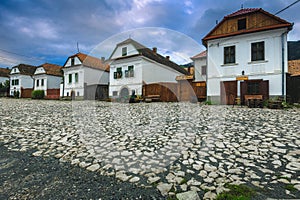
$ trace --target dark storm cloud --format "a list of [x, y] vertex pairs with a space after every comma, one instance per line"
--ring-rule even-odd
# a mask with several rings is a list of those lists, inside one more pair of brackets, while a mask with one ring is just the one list
[[[40, 64], [47, 61], [59, 64], [63, 64], [65, 60], [68, 56], [77, 52], [77, 41], [81, 52], [89, 53], [93, 48], [106, 39], [121, 32], [136, 28], [149, 27], [160, 27], [174, 30], [185, 34], [201, 44], [201, 39], [215, 26], [216, 20], [220, 21], [225, 16], [240, 9], [243, 3], [244, 8], [249, 7], [260, 7], [273, 14], [288, 5], [294, 2], [294, 0], [277, 0], [273, 1], [257, 0], [245, 0], [241, 1], [233, 0], [185, 0], [181, 1], [165, 0], [84, 0], [80, 1], [66, 0], [55, 1], [51, 0], [2, 0], [0, 4], [0, 65], [10, 67], [21, 62], [25, 62], [29, 64]], [[297, 13], [300, 7], [300, 2], [277, 16], [295, 23], [294, 28], [289, 35], [289, 39], [294, 40], [299, 39], [300, 35], [300, 20], [295, 13]], [[4, 53], [3, 49], [12, 53]], [[150, 47], [158, 45], [152, 43]]]

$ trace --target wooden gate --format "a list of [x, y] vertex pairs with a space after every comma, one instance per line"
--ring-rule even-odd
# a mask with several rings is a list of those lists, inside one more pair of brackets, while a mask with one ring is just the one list
[[287, 75], [286, 82], [287, 82], [286, 87], [287, 101], [290, 103], [300, 103], [300, 75], [295, 76]]
[[221, 94], [221, 104], [229, 105], [233, 105], [237, 96], [237, 81], [222, 81], [224, 82], [220, 82]]
[[[269, 99], [269, 81], [267, 80], [258, 79], [254, 80], [247, 80], [240, 83], [240, 92], [241, 102], [244, 106], [245, 102], [245, 95], [263, 95], [263, 100], [265, 100]], [[253, 83], [257, 83], [258, 86], [257, 91], [254, 92], [249, 90], [249, 85]]]

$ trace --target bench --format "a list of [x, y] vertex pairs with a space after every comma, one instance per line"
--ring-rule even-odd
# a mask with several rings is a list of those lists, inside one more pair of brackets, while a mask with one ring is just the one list
[[263, 95], [246, 95], [244, 96], [245, 100], [245, 104], [250, 108], [263, 108]]
[[158, 102], [162, 99], [160, 99], [160, 95], [147, 95], [146, 97], [145, 95], [144, 101], [147, 102]]

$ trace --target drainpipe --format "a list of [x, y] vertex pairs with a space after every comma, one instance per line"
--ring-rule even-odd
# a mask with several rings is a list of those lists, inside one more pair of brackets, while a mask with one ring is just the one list
[[285, 55], [284, 47], [285, 41], [284, 43], [285, 39], [285, 36], [284, 38], [285, 33], [282, 33], [281, 37], [282, 49], [282, 97], [285, 98], [284, 95], [284, 88], [285, 90], [284, 85], [285, 76], [284, 78], [285, 74], [285, 65], [284, 67], [285, 63], [284, 61]]

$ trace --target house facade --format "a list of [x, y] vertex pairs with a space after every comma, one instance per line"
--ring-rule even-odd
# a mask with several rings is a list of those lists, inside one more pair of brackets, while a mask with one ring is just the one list
[[196, 55], [190, 58], [193, 60], [194, 64], [195, 72], [194, 71], [195, 81], [206, 81], [207, 62], [207, 51], [205, 50]]
[[34, 90], [44, 90], [45, 92], [45, 98], [50, 99], [59, 99], [60, 95], [60, 85], [62, 81], [62, 75], [63, 77], [62, 70], [62, 66], [54, 65], [56, 64], [45, 63], [45, 64], [38, 66], [35, 71], [33, 78], [34, 78]]
[[213, 28], [202, 40], [203, 44], [207, 47], [207, 98], [214, 102], [224, 104], [233, 104], [238, 96], [244, 103], [245, 95], [262, 95], [263, 99], [286, 95], [286, 74], [288, 70], [287, 49], [287, 34], [292, 28], [292, 24], [261, 9], [257, 8], [242, 9], [235, 12], [224, 17], [222, 21]]
[[81, 53], [77, 53], [77, 54], [70, 56], [65, 63], [62, 69], [64, 74], [64, 81], [61, 85], [61, 97], [69, 97], [73, 99], [100, 99], [100, 100], [108, 98], [108, 93], [109, 71], [109, 65], [104, 62], [104, 59], [100, 59]]
[[165, 57], [157, 53], [157, 48], [150, 49], [130, 38], [116, 45], [116, 46], [110, 57], [111, 62], [110, 67], [110, 77], [109, 96], [112, 98], [121, 98], [130, 96], [133, 92], [137, 95], [143, 95], [144, 91], [143, 90], [143, 85], [149, 84], [160, 83], [176, 83], [176, 76], [188, 74], [188, 72], [170, 60], [170, 57], [167, 56]]
[[12, 67], [11, 71], [10, 72], [10, 95], [12, 96], [16, 96], [26, 98], [31, 98], [31, 92], [33, 91], [34, 87], [34, 81], [33, 76], [36, 69], [36, 67], [31, 65], [23, 64], [19, 64], [19, 65]]

